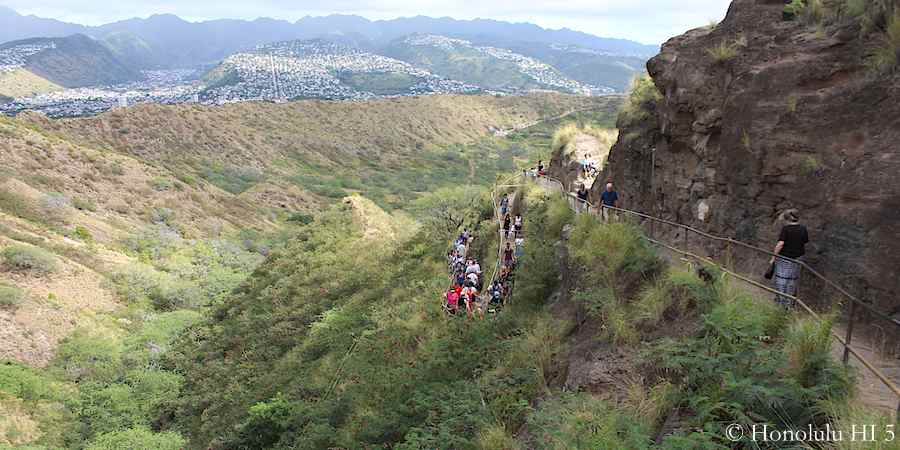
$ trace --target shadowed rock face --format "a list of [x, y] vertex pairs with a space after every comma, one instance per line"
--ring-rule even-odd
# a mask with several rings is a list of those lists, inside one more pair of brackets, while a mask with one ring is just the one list
[[[658, 104], [647, 105], [652, 118], [623, 128], [609, 158], [609, 167], [600, 180], [614, 178], [627, 208], [640, 210], [769, 248], [779, 233], [778, 214], [789, 208], [798, 207], [811, 235], [807, 261], [818, 270], [886, 312], [900, 312], [900, 148], [900, 74], [878, 76], [866, 67], [864, 57], [880, 44], [878, 34], [860, 39], [858, 24], [850, 21], [824, 27], [824, 34], [798, 21], [782, 21], [783, 1], [734, 0], [725, 20], [713, 30], [696, 29], [668, 41], [647, 68], [663, 98]], [[736, 49], [736, 57], [717, 63], [708, 50], [724, 42]], [[600, 182], [591, 190], [594, 198], [603, 190]]]

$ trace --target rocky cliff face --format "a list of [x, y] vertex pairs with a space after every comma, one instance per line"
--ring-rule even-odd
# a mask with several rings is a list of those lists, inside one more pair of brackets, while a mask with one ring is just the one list
[[900, 74], [877, 73], [867, 67], [866, 56], [883, 44], [877, 32], [861, 38], [859, 20], [847, 19], [816, 27], [800, 21], [783, 21], [783, 1], [774, 0], [734, 0], [725, 20], [714, 29], [696, 29], [668, 41], [647, 68], [662, 98], [644, 102], [645, 115], [639, 120], [620, 124], [619, 140], [612, 150], [606, 172], [592, 188], [596, 199], [606, 178], [615, 179], [626, 206], [770, 249], [780, 228], [778, 217], [787, 208], [798, 208], [811, 233], [807, 262], [880, 309], [896, 314], [900, 309], [897, 295], [900, 290]]

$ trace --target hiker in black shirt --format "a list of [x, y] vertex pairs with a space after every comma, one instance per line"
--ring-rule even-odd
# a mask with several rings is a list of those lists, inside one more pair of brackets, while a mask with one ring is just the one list
[[588, 197], [588, 191], [582, 183], [579, 188], [576, 194], [578, 200], [577, 211], [580, 213], [586, 210]]
[[[779, 256], [771, 258], [774, 265], [774, 283], [776, 291], [796, 297], [797, 292], [797, 284], [801, 271], [801, 266], [798, 261], [805, 255], [805, 246], [809, 241], [807, 228], [799, 223], [799, 212], [795, 209], [788, 209], [783, 216], [787, 224], [783, 226], [773, 252]], [[793, 308], [793, 299], [778, 294], [775, 301], [787, 308]]]

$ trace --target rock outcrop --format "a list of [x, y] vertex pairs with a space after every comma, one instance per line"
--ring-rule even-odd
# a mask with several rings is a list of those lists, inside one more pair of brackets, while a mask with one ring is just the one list
[[[818, 27], [799, 21], [782, 20], [783, 1], [774, 0], [734, 0], [724, 21], [713, 29], [696, 29], [667, 41], [659, 55], [648, 61], [648, 70], [661, 95], [661, 100], [647, 102], [645, 119], [621, 125], [620, 136], [610, 155], [608, 168], [598, 180], [615, 179], [625, 206], [770, 249], [779, 231], [778, 217], [787, 208], [799, 208], [812, 237], [806, 262], [857, 295], [891, 314], [900, 310], [900, 170], [900, 69], [892, 74], [870, 70], [866, 57], [883, 43], [877, 32], [861, 38], [859, 20], [847, 19]], [[600, 181], [593, 186], [592, 196], [596, 199], [602, 189]]]

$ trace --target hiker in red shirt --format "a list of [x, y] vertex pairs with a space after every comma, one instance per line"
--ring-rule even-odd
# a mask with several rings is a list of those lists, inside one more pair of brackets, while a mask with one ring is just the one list
[[447, 308], [450, 313], [455, 315], [458, 310], [458, 304], [460, 295], [457, 289], [462, 289], [458, 287], [449, 289], [446, 295], [447, 301]]

